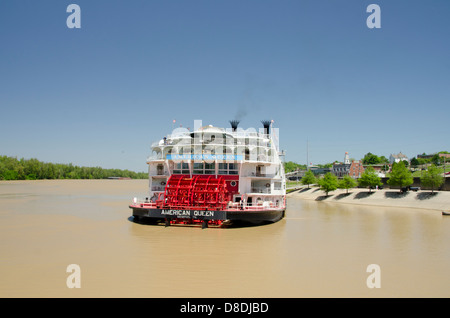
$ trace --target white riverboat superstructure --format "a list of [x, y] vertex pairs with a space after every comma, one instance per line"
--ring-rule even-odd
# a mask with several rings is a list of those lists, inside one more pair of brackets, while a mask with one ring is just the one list
[[152, 144], [152, 154], [147, 161], [149, 168], [149, 196], [143, 201], [135, 201], [130, 207], [136, 220], [146, 217], [156, 220], [164, 220], [166, 225], [175, 224], [201, 224], [205, 227], [209, 224], [221, 225], [236, 221], [265, 222], [276, 222], [284, 216], [285, 206], [286, 186], [283, 159], [283, 152], [279, 151], [277, 129], [272, 129], [272, 121], [262, 121], [263, 127], [259, 129], [250, 128], [245, 130], [238, 127], [239, 121], [230, 121], [231, 128], [219, 128], [211, 125], [202, 126], [200, 121], [195, 121], [194, 131], [183, 128], [176, 128], [171, 134]]

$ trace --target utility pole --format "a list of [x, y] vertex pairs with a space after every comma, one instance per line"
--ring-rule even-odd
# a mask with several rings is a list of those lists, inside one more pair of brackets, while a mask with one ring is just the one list
[[444, 156], [444, 179], [445, 177], [445, 173], [446, 159], [446, 154], [444, 154], [443, 158]]
[[308, 137], [307, 140], [307, 172], [309, 169], [309, 146]]

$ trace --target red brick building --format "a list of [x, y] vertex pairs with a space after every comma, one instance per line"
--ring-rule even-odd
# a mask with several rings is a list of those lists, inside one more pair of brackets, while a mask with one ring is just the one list
[[353, 161], [350, 166], [349, 169], [348, 175], [353, 178], [360, 178], [363, 173], [364, 173], [364, 169], [363, 165], [361, 161]]

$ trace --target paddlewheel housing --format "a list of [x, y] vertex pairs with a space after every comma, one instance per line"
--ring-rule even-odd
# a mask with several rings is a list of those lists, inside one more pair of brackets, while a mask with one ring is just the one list
[[165, 187], [164, 200], [163, 206], [166, 208], [177, 209], [201, 209], [205, 210], [210, 209], [214, 209], [218, 210], [226, 208], [227, 203], [229, 199], [229, 193], [226, 187], [226, 182], [224, 178], [220, 176], [216, 178], [214, 175], [196, 175], [192, 176], [186, 175], [171, 175], [169, 178]]

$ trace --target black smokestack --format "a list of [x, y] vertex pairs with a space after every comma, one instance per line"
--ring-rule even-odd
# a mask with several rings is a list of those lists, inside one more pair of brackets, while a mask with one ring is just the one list
[[264, 129], [264, 133], [268, 135], [270, 132], [270, 127], [271, 121], [269, 120], [261, 120], [262, 125], [263, 123]]
[[239, 123], [241, 122], [238, 120], [231, 120], [228, 122], [230, 122], [232, 129], [232, 131], [236, 131]]

